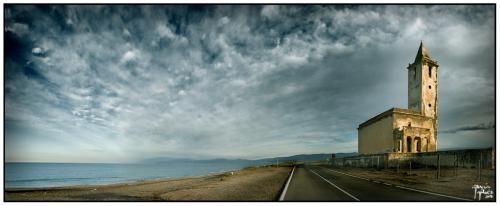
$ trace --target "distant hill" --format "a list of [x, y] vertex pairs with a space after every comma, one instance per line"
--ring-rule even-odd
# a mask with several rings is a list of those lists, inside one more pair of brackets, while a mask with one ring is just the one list
[[[331, 154], [302, 154], [300, 155], [296, 155], [285, 157], [278, 157], [272, 158], [260, 159], [257, 161], [276, 161], [277, 158], [280, 161], [293, 161], [291, 160], [300, 161], [308, 161], [325, 160], [329, 158], [331, 158]], [[338, 158], [343, 157], [354, 156], [358, 154], [354, 152], [351, 153], [336, 153], [336, 157]]]
[[492, 148], [492, 146], [488, 147], [482, 147], [479, 146], [475, 147], [460, 147], [444, 148], [438, 148], [438, 151], [447, 151], [462, 150], [466, 150], [483, 149], [488, 149]]
[[144, 163], [148, 164], [152, 163], [156, 164], [160, 163], [252, 163], [253, 161], [254, 160], [238, 159], [225, 159], [221, 158], [204, 160], [187, 159], [183, 158], [171, 158], [159, 157], [157, 158], [151, 158], [140, 161], [139, 163]]
[[[273, 163], [277, 160], [281, 162], [290, 161], [310, 161], [325, 160], [331, 157], [331, 154], [301, 154], [297, 155], [282, 157], [266, 158], [253, 160], [243, 159], [225, 159], [221, 158], [204, 160], [199, 160], [180, 158], [172, 158], [162, 157], [152, 158], [146, 159], [138, 163], [152, 164], [173, 163], [232, 163], [253, 165]], [[343, 157], [354, 156], [358, 153], [353, 152], [351, 153], [336, 153], [336, 157], [339, 158]]]

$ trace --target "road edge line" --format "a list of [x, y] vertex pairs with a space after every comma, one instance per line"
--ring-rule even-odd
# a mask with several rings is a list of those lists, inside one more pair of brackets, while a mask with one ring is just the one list
[[[451, 196], [433, 192], [416, 189], [399, 185], [391, 184], [395, 187], [397, 187], [399, 188], [413, 191], [430, 194], [440, 196], [449, 198], [454, 199], [466, 201], [473, 201], [473, 200], [457, 197]], [[369, 181], [368, 179], [345, 173], [327, 168], [325, 168], [325, 169], [338, 173], [343, 174], [347, 176], [351, 176], [352, 177]], [[383, 182], [381, 183], [385, 183], [387, 182]]]
[[400, 188], [408, 190], [410, 190], [418, 192], [430, 194], [434, 195], [441, 196], [449, 198], [461, 200], [466, 201], [473, 201], [468, 199], [456, 197], [442, 194], [438, 193], [431, 192], [417, 189], [412, 188], [398, 185], [394, 186]]
[[360, 200], [344, 190], [339, 187], [331, 182], [325, 178], [318, 174], [314, 171], [310, 169], [309, 170], [321, 178], [325, 181], [327, 182], [338, 189], [346, 194], [357, 201], [361, 201]]
[[280, 196], [279, 201], [284, 201], [284, 198], [286, 194], [289, 184], [291, 181], [292, 177], [294, 173], [295, 167], [297, 166], [294, 166], [292, 170], [285, 186], [285, 187], [282, 192]]

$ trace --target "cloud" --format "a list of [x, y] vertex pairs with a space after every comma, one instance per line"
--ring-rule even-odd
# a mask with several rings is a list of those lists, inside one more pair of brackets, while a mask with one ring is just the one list
[[442, 133], [453, 133], [470, 131], [487, 130], [494, 129], [495, 127], [494, 123], [492, 122], [488, 123], [490, 124], [486, 124], [482, 123], [478, 125], [464, 126], [452, 129], [445, 130], [441, 131], [438, 132]]
[[133, 51], [127, 51], [122, 57], [121, 62], [129, 62], [135, 60], [137, 58], [137, 54]]
[[261, 15], [268, 18], [272, 18], [278, 16], [279, 14], [279, 6], [275, 5], [268, 5], [264, 6], [261, 12]]
[[32, 53], [37, 55], [42, 53], [44, 51], [40, 48], [36, 47], [32, 49]]
[[21, 23], [13, 23], [11, 24], [6, 26], [6, 31], [10, 31], [17, 34], [21, 36], [23, 35], [27, 35], [29, 32], [29, 26], [27, 24]]
[[171, 39], [175, 38], [175, 34], [166, 26], [164, 25], [158, 25], [157, 30], [157, 31], [160, 36], [161, 37], [165, 37]]
[[[357, 124], [391, 107], [406, 107], [406, 67], [414, 58], [421, 39], [433, 57], [439, 61], [439, 126], [443, 129], [438, 138], [440, 148], [472, 145], [471, 136], [479, 135], [478, 144], [488, 145], [495, 139], [489, 130], [449, 133], [462, 125], [494, 121], [494, 7], [486, 5], [445, 5], [433, 6], [403, 5], [341, 6], [337, 5], [221, 6], [143, 6], [133, 5], [93, 6], [7, 5], [6, 9], [5, 96], [6, 156], [8, 161], [35, 161], [128, 162], [159, 156], [197, 158], [257, 158], [310, 153], [351, 152], [357, 150]], [[87, 151], [97, 151], [91, 156]]]

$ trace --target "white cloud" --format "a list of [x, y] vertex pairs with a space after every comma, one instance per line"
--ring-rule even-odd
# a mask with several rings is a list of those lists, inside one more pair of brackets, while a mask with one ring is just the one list
[[170, 39], [174, 39], [176, 35], [170, 30], [170, 28], [162, 24], [161, 24], [159, 25], [158, 25], [156, 29], [158, 33], [160, 36], [161, 37], [165, 37]]
[[137, 59], [137, 55], [135, 51], [128, 51], [124, 54], [123, 55], [121, 59], [121, 62], [126, 62], [135, 61]]
[[185, 96], [186, 94], [187, 93], [183, 90], [180, 90], [178, 93], [179, 96]]
[[262, 16], [269, 18], [273, 18], [278, 16], [279, 14], [279, 6], [275, 5], [265, 5], [262, 10], [261, 13]]
[[230, 22], [230, 19], [226, 16], [225, 16], [219, 19], [219, 25], [224, 25]]
[[131, 36], [131, 34], [129, 30], [125, 28], [123, 30], [123, 35], [127, 36]]
[[12, 24], [8, 24], [6, 27], [6, 31], [10, 31], [19, 35], [25, 35], [29, 34], [29, 26], [27, 24], [21, 23], [14, 23]]
[[38, 47], [36, 47], [32, 49], [32, 53], [38, 55], [42, 54], [43, 53], [43, 49]]

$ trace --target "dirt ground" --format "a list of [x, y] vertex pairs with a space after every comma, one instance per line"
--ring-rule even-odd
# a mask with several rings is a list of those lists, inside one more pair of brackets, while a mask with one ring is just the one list
[[496, 198], [495, 184], [496, 186], [495, 170], [491, 169], [483, 169], [481, 172], [481, 181], [478, 180], [477, 169], [466, 169], [460, 168], [455, 171], [454, 169], [442, 169], [440, 179], [436, 178], [436, 169], [414, 169], [410, 171], [409, 169], [402, 169], [398, 172], [394, 169], [386, 169], [380, 170], [368, 168], [352, 168], [336, 167], [331, 169], [333, 169], [354, 175], [397, 185], [405, 186], [417, 189], [444, 194], [469, 199], [473, 199], [474, 195], [474, 190], [472, 187], [475, 185], [489, 185], [492, 189]]
[[253, 167], [241, 170], [231, 173], [231, 172], [215, 175], [174, 179], [145, 181], [126, 184], [117, 184], [101, 186], [83, 186], [65, 187], [45, 189], [9, 189], [4, 192], [4, 201], [197, 201], [212, 200], [229, 201], [233, 200], [238, 201], [272, 201], [277, 200], [291, 170], [291, 167]]

